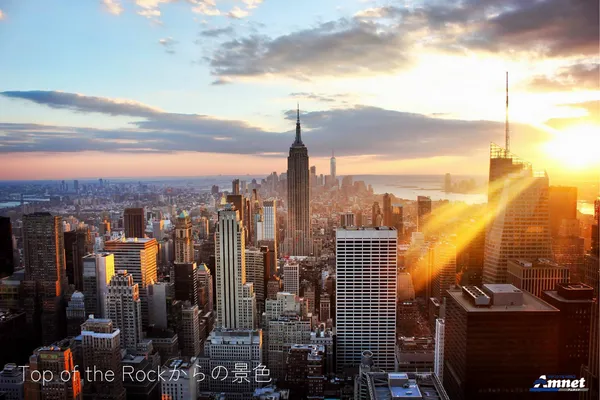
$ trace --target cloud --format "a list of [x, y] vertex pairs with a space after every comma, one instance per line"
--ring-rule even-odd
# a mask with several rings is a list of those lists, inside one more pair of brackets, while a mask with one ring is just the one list
[[234, 6], [227, 14], [228, 17], [234, 19], [241, 19], [249, 15], [249, 12], [238, 7], [238, 6]]
[[200, 36], [209, 37], [213, 37], [228, 36], [233, 34], [234, 30], [233, 26], [227, 26], [229, 27], [219, 28], [207, 29], [200, 32], [199, 34]]
[[[0, 153], [28, 151], [47, 152], [101, 151], [130, 152], [167, 152], [192, 151], [213, 153], [250, 154], [271, 157], [288, 149], [293, 140], [296, 114], [294, 109], [283, 114], [289, 121], [290, 130], [285, 132], [270, 132], [242, 121], [220, 119], [204, 115], [169, 113], [137, 102], [80, 95], [70, 93], [33, 91], [29, 92], [1, 92], [6, 97], [27, 100], [55, 108], [83, 112], [96, 112], [113, 115], [140, 117], [124, 129], [100, 129], [44, 125], [0, 123]], [[337, 154], [350, 156], [370, 154], [383, 159], [404, 159], [439, 156], [465, 156], [487, 149], [489, 142], [503, 137], [503, 124], [489, 121], [470, 121], [434, 118], [424, 115], [387, 110], [375, 107], [355, 106], [332, 110], [301, 113], [303, 138], [311, 156], [327, 157], [329, 148], [335, 146]], [[535, 141], [530, 128], [515, 125], [515, 129], [528, 134], [530, 140]]]
[[209, 16], [217, 16], [221, 15], [220, 10], [216, 8], [216, 4], [214, 0], [188, 0], [195, 6], [191, 9], [193, 13]]
[[439, 15], [438, 20], [443, 23], [458, 22], [466, 26], [470, 19], [478, 28], [470, 34], [461, 38], [462, 43], [473, 50], [480, 49], [505, 53], [512, 50], [523, 52], [536, 52], [554, 57], [586, 55], [597, 55], [598, 47], [599, 3], [595, 1], [581, 0], [514, 0], [502, 5], [492, 0], [477, 2], [471, 0], [467, 7], [458, 7], [446, 14]]
[[600, 64], [586, 63], [581, 64], [576, 64], [559, 69], [556, 73], [550, 76], [543, 75], [534, 77], [527, 86], [531, 89], [539, 91], [554, 91], [577, 90], [600, 90]]
[[122, 115], [140, 117], [149, 117], [163, 112], [160, 109], [151, 107], [135, 101], [131, 100], [114, 99], [101, 97], [87, 96], [79, 94], [56, 91], [3, 91], [0, 95], [10, 98], [30, 101], [42, 105], [57, 109], [65, 109], [78, 112], [95, 112], [115, 116]]
[[227, 41], [221, 44], [209, 60], [213, 75], [232, 77], [270, 75], [280, 75], [297, 79], [309, 79], [314, 76], [340, 76], [370, 74], [397, 71], [409, 65], [409, 48], [400, 31], [369, 22], [342, 19], [338, 21], [323, 23], [313, 28], [293, 32], [289, 34], [273, 38], [263, 35], [255, 34], [244, 38]]
[[386, 18], [400, 16], [404, 14], [402, 9], [392, 6], [384, 6], [386, 7], [369, 8], [355, 13], [354, 17], [360, 19], [371, 19]]
[[159, 44], [163, 46], [168, 54], [175, 54], [174, 45], [178, 42], [169, 37], [166, 38], [163, 38], [159, 40]]
[[290, 94], [290, 98], [291, 97], [299, 99], [304, 99], [316, 101], [324, 103], [330, 103], [339, 102], [343, 104], [347, 104], [349, 99], [352, 97], [350, 94], [343, 93], [337, 94], [327, 94], [307, 92], [295, 92]]
[[119, 15], [123, 12], [123, 8], [120, 2], [120, 0], [102, 0], [102, 3], [106, 10], [111, 14], [115, 15]]
[[584, 115], [579, 117], [565, 118], [555, 118], [546, 122], [546, 125], [558, 130], [564, 129], [574, 125], [586, 124], [595, 125], [600, 125], [600, 98], [599, 100], [567, 104], [563, 104], [562, 106], [582, 112]]
[[213, 85], [217, 86], [220, 85], [224, 85], [231, 84], [232, 82], [230, 79], [226, 78], [219, 78], [215, 80], [210, 84]]
[[263, 1], [264, 0], [242, 0], [244, 4], [245, 4], [247, 9], [254, 9], [258, 7]]

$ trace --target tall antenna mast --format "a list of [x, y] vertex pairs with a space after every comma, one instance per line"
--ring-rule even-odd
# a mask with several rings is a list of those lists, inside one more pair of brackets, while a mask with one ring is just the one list
[[510, 151], [510, 140], [509, 119], [509, 102], [508, 81], [508, 71], [506, 71], [506, 95], [505, 126], [505, 149], [507, 153]]

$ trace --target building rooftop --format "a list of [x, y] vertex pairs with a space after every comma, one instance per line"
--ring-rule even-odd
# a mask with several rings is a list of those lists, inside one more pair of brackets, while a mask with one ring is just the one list
[[[448, 290], [448, 295], [456, 301], [456, 303], [468, 312], [478, 313], [493, 312], [558, 312], [559, 310], [546, 302], [527, 292], [518, 289], [512, 285], [508, 284], [494, 284], [490, 285], [484, 285], [484, 293], [493, 299], [488, 306], [483, 307], [475, 304], [472, 297], [464, 293], [463, 289], [454, 289]], [[519, 303], [505, 303], [503, 298], [499, 303], [496, 298], [508, 297], [509, 300], [513, 299], [513, 294], [516, 294], [520, 300]]]
[[372, 373], [367, 373], [367, 385], [371, 400], [392, 400], [411, 399], [434, 400], [450, 400], [438, 378], [432, 374], [394, 373], [374, 372]]
[[164, 365], [166, 367], [170, 369], [182, 369], [186, 370], [192, 368], [196, 363], [196, 357], [176, 357], [168, 360]]
[[508, 262], [523, 268], [568, 268], [561, 265], [549, 259], [540, 258], [532, 260], [522, 259], [509, 259]]
[[144, 244], [157, 240], [154, 238], [130, 238], [123, 237], [119, 239], [110, 240], [105, 243], [106, 245], [116, 243], [140, 244]]

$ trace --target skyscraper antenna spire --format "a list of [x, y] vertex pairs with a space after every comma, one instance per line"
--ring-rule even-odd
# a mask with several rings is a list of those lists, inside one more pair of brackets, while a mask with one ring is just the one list
[[510, 151], [510, 140], [509, 119], [509, 102], [508, 81], [508, 71], [506, 71], [506, 99], [505, 120], [505, 149], [507, 153]]
[[301, 138], [301, 128], [299, 110], [299, 101], [297, 104], [297, 116], [296, 131], [296, 135], [294, 143], [294, 145], [303, 145]]

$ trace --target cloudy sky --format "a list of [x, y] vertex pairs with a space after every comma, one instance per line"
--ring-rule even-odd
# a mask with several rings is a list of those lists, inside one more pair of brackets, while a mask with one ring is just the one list
[[505, 70], [510, 72], [511, 151], [564, 180], [600, 172], [600, 104], [597, 0], [465, 0], [461, 1], [391, 0], [0, 0], [0, 179], [42, 179], [135, 176], [184, 176], [284, 172], [287, 152], [293, 140], [296, 103], [300, 103], [304, 142], [319, 173], [327, 173], [328, 158], [335, 149], [339, 174], [486, 174], [489, 142], [504, 143]]

